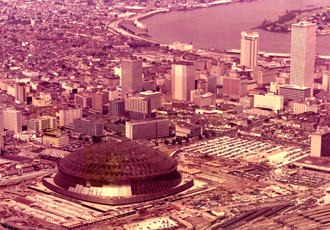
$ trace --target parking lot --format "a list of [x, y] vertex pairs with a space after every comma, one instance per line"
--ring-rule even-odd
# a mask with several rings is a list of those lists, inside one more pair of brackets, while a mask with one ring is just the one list
[[289, 164], [306, 156], [310, 154], [310, 149], [303, 149], [291, 146], [286, 146], [269, 142], [251, 139], [246, 139], [235, 137], [222, 136], [218, 138], [197, 143], [192, 144], [188, 146], [181, 148], [183, 156], [212, 156], [228, 158], [233, 159], [238, 159], [242, 158], [252, 162], [257, 162], [261, 160], [269, 160], [269, 162], [275, 166], [280, 167]]

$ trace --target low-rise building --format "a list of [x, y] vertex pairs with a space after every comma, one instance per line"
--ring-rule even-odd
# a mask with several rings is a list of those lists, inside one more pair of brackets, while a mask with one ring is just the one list
[[53, 132], [49, 133], [45, 133], [43, 137], [43, 144], [47, 146], [57, 147], [61, 147], [65, 146], [69, 144], [69, 137], [65, 135], [61, 135], [60, 133], [56, 132]]
[[59, 112], [59, 124], [60, 126], [64, 126], [68, 124], [73, 123], [73, 120], [76, 118], [81, 118], [82, 116], [82, 108], [73, 108], [75, 109], [61, 110]]
[[74, 96], [75, 101], [75, 105], [77, 105], [83, 107], [92, 107], [92, 95], [87, 95], [89, 94], [84, 95], [76, 94]]
[[178, 122], [175, 127], [175, 131], [177, 136], [193, 137], [196, 136], [202, 135], [204, 130], [204, 126], [192, 124], [184, 122]]
[[283, 110], [284, 102], [284, 97], [280, 95], [268, 94], [266, 95], [254, 95], [254, 107], [258, 108], [265, 108], [275, 110], [273, 111], [278, 111]]
[[27, 129], [32, 131], [37, 132], [41, 130], [52, 129], [56, 129], [57, 127], [57, 118], [55, 117], [50, 117], [44, 116], [46, 117], [41, 117], [37, 119], [35, 119], [33, 118], [28, 121], [26, 121]]
[[303, 87], [290, 85], [284, 85], [279, 87], [279, 95], [285, 96], [284, 97], [285, 99], [296, 100], [300, 100], [300, 99], [304, 100], [305, 98], [310, 97], [311, 93], [311, 88], [307, 87]]
[[162, 119], [154, 119], [139, 121], [130, 121], [126, 122], [126, 137], [132, 139], [130, 140], [143, 139], [149, 139], [154, 138], [165, 137], [169, 136], [169, 121], [168, 119], [164, 119], [160, 118]]
[[103, 135], [104, 124], [105, 123], [92, 120], [90, 120], [82, 118], [76, 118], [73, 123], [74, 129], [74, 131], [79, 133], [86, 134], [92, 136], [99, 136]]
[[216, 99], [216, 95], [214, 94], [209, 93], [203, 94], [202, 95], [199, 93], [194, 93], [194, 91], [190, 91], [192, 92], [192, 96], [191, 97], [194, 104], [195, 104], [201, 108], [206, 107], [211, 105], [215, 105]]
[[293, 104], [294, 110], [294, 114], [299, 114], [307, 112], [312, 112], [317, 113], [321, 111], [321, 110], [328, 109], [328, 104], [325, 103], [315, 102], [314, 103], [310, 101], [305, 101], [303, 102], [296, 102]]
[[249, 97], [248, 96], [240, 98], [240, 105], [244, 108], [250, 108], [254, 107], [254, 97]]

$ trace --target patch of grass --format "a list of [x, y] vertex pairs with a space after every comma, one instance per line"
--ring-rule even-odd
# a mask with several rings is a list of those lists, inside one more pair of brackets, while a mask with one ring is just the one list
[[125, 134], [125, 126], [121, 125], [118, 125], [111, 122], [106, 122], [105, 121], [104, 126], [107, 128], [112, 131], [118, 132], [116, 131], [118, 131], [122, 133], [123, 134]]

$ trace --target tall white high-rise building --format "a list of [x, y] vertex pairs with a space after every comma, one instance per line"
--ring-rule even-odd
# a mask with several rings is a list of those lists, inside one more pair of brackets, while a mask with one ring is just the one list
[[241, 33], [241, 49], [240, 64], [252, 69], [253, 67], [257, 66], [258, 62], [259, 41], [259, 35], [257, 32], [249, 33], [245, 31], [244, 31], [242, 32]]
[[190, 91], [195, 89], [195, 68], [193, 63], [191, 62], [185, 62], [181, 61], [179, 62], [175, 62], [172, 64], [171, 81], [171, 85], [172, 99], [175, 100], [179, 100], [190, 101]]
[[4, 128], [6, 129], [10, 129], [15, 131], [15, 133], [21, 133], [22, 131], [22, 113], [19, 111], [13, 110], [9, 110], [9, 109], [4, 111]]
[[316, 31], [316, 24], [305, 22], [301, 22], [292, 25], [291, 46], [291, 57], [290, 80], [290, 85], [293, 85], [303, 87], [307, 87], [311, 88], [311, 94], [313, 87], [313, 82], [315, 55]]
[[142, 60], [122, 60], [121, 65], [121, 80], [122, 94], [122, 98], [125, 98], [130, 89], [140, 92], [142, 91]]

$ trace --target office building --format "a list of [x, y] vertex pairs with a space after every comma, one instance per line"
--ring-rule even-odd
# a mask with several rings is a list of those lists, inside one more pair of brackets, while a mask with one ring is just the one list
[[110, 100], [109, 105], [109, 115], [114, 116], [123, 116], [125, 111], [125, 100], [121, 99], [113, 99], [115, 100]]
[[59, 125], [61, 126], [65, 126], [65, 125], [73, 123], [73, 120], [76, 118], [81, 118], [82, 116], [82, 108], [73, 108], [75, 109], [61, 110], [59, 112]]
[[140, 93], [140, 97], [142, 97], [146, 99], [150, 99], [151, 106], [151, 110], [153, 109], [157, 109], [161, 107], [162, 107], [162, 93], [160, 92], [145, 91]]
[[213, 76], [215, 76], [217, 79], [217, 85], [222, 85], [222, 82], [220, 76], [224, 76], [226, 72], [226, 64], [223, 62], [218, 62], [216, 66], [212, 66], [210, 71], [210, 75]]
[[238, 70], [231, 70], [228, 76], [224, 76], [223, 79], [223, 94], [224, 96], [228, 96], [232, 98], [238, 98], [243, 97], [247, 95], [247, 78], [244, 76], [239, 76], [239, 73], [236, 71]]
[[311, 141], [311, 156], [314, 157], [329, 157], [330, 155], [330, 131], [326, 130], [320, 130], [313, 133], [312, 132]]
[[196, 91], [191, 91], [191, 94], [192, 102], [200, 108], [205, 107], [216, 104], [216, 95], [211, 93], [202, 94], [195, 90]]
[[82, 118], [76, 118], [73, 123], [74, 129], [74, 131], [79, 133], [86, 134], [92, 136], [99, 136], [103, 135], [103, 132], [104, 126], [103, 122], [99, 122]]
[[295, 102], [293, 105], [294, 114], [299, 114], [307, 112], [311, 112], [318, 113], [322, 110], [324, 110], [328, 109], [328, 104], [326, 103], [321, 103], [318, 101], [305, 101], [303, 102], [299, 102], [301, 103]]
[[190, 91], [195, 89], [195, 68], [193, 63], [191, 62], [174, 62], [171, 67], [172, 68], [171, 73], [171, 85], [172, 99], [175, 100], [179, 100], [190, 101]]
[[39, 125], [42, 130], [51, 129], [56, 129], [57, 127], [57, 119], [56, 117], [44, 116], [46, 117], [42, 117], [38, 119], [40, 123], [39, 124], [41, 125]]
[[114, 99], [120, 99], [122, 98], [121, 93], [121, 88], [119, 87], [112, 87], [108, 88], [102, 91], [108, 93], [109, 96], [108, 101], [110, 101]]
[[241, 60], [240, 64], [245, 66], [251, 69], [256, 66], [257, 66], [258, 61], [259, 41], [259, 35], [257, 32], [249, 33], [245, 31], [241, 32], [241, 53], [240, 60]]
[[[205, 89], [203, 89], [204, 93], [209, 93], [216, 94], [217, 88], [216, 89], [217, 85], [217, 78], [214, 76], [209, 75], [205, 74], [200, 74], [200, 78], [199, 81], [201, 80], [205, 80]], [[198, 86], [197, 89], [199, 89]]]
[[177, 123], [175, 127], [175, 131], [177, 136], [181, 136], [190, 137], [188, 138], [192, 137], [202, 135], [204, 131], [204, 126], [194, 124], [183, 122], [177, 122]]
[[7, 109], [7, 110], [4, 111], [4, 128], [7, 129], [13, 130], [16, 133], [21, 133], [22, 131], [22, 113], [19, 111]]
[[15, 86], [15, 102], [19, 104], [26, 102], [26, 95], [27, 97], [26, 88], [26, 84], [22, 83], [16, 83]]
[[35, 132], [39, 131], [40, 130], [42, 129], [39, 127], [39, 120], [37, 119], [32, 119], [27, 121], [26, 122], [27, 130], [31, 130]]
[[290, 84], [290, 80], [289, 77], [285, 77], [281, 76], [283, 77], [276, 77], [276, 81], [275, 82], [271, 82], [270, 85], [270, 92], [277, 94], [279, 93], [279, 90], [281, 86], [288, 85]]
[[207, 60], [205, 59], [198, 59], [200, 60], [196, 60], [194, 63], [195, 67], [195, 70], [202, 71], [206, 70]]
[[37, 132], [41, 130], [54, 129], [58, 128], [57, 127], [57, 119], [56, 117], [44, 116], [46, 117], [41, 117], [37, 119], [31, 119], [27, 121], [26, 120], [27, 130], [31, 130], [35, 132]]
[[142, 82], [142, 87], [143, 91], [155, 91], [156, 89], [156, 81], [154, 80], [146, 80]]
[[284, 102], [284, 97], [280, 95], [268, 94], [266, 95], [254, 95], [254, 107], [259, 108], [271, 109], [275, 111], [279, 111], [283, 110]]
[[142, 90], [142, 60], [122, 60], [121, 63], [121, 77], [122, 97], [123, 99], [126, 98], [127, 93], [131, 90], [141, 92]]
[[312, 90], [308, 87], [302, 87], [290, 85], [281, 85], [279, 89], [279, 95], [285, 96], [284, 97], [285, 99], [296, 100], [300, 100], [300, 99], [304, 100], [305, 98], [310, 97], [311, 91]]
[[96, 111], [97, 112], [102, 113], [103, 111], [103, 105], [109, 103], [109, 93], [107, 91], [103, 91], [101, 92], [97, 92], [92, 94], [92, 109]]
[[108, 86], [119, 86], [120, 84], [120, 77], [118, 76], [114, 76], [114, 75], [112, 76], [103, 76], [103, 85]]
[[241, 98], [240, 98], [239, 102], [242, 107], [245, 108], [250, 108], [254, 107], [254, 97], [250, 97], [246, 96]]
[[325, 72], [322, 76], [322, 89], [325, 90], [330, 90], [330, 74], [328, 71], [326, 74]]
[[149, 119], [151, 120], [135, 121], [130, 121], [126, 122], [126, 137], [132, 139], [130, 140], [143, 139], [149, 139], [156, 138], [165, 137], [169, 136], [169, 120], [167, 119]]
[[125, 110], [126, 112], [128, 117], [134, 119], [143, 119], [152, 118], [151, 109], [151, 103], [150, 99], [146, 99], [142, 97], [127, 97], [125, 101]]
[[257, 81], [257, 83], [258, 87], [262, 87], [269, 86], [271, 82], [276, 82], [277, 72], [278, 74], [278, 68], [272, 68], [259, 66], [255, 66], [253, 70], [253, 79]]
[[74, 97], [75, 101], [75, 105], [83, 107], [92, 107], [92, 94], [86, 94], [82, 95], [78, 94], [75, 94]]
[[43, 136], [43, 144], [48, 147], [58, 147], [56, 148], [67, 146], [69, 143], [69, 136], [63, 135], [57, 132], [46, 132]]
[[305, 87], [309, 87], [312, 93], [313, 88], [314, 74], [315, 53], [316, 33], [316, 24], [305, 22], [301, 22], [292, 25], [291, 46], [291, 57], [290, 80], [290, 85]]

